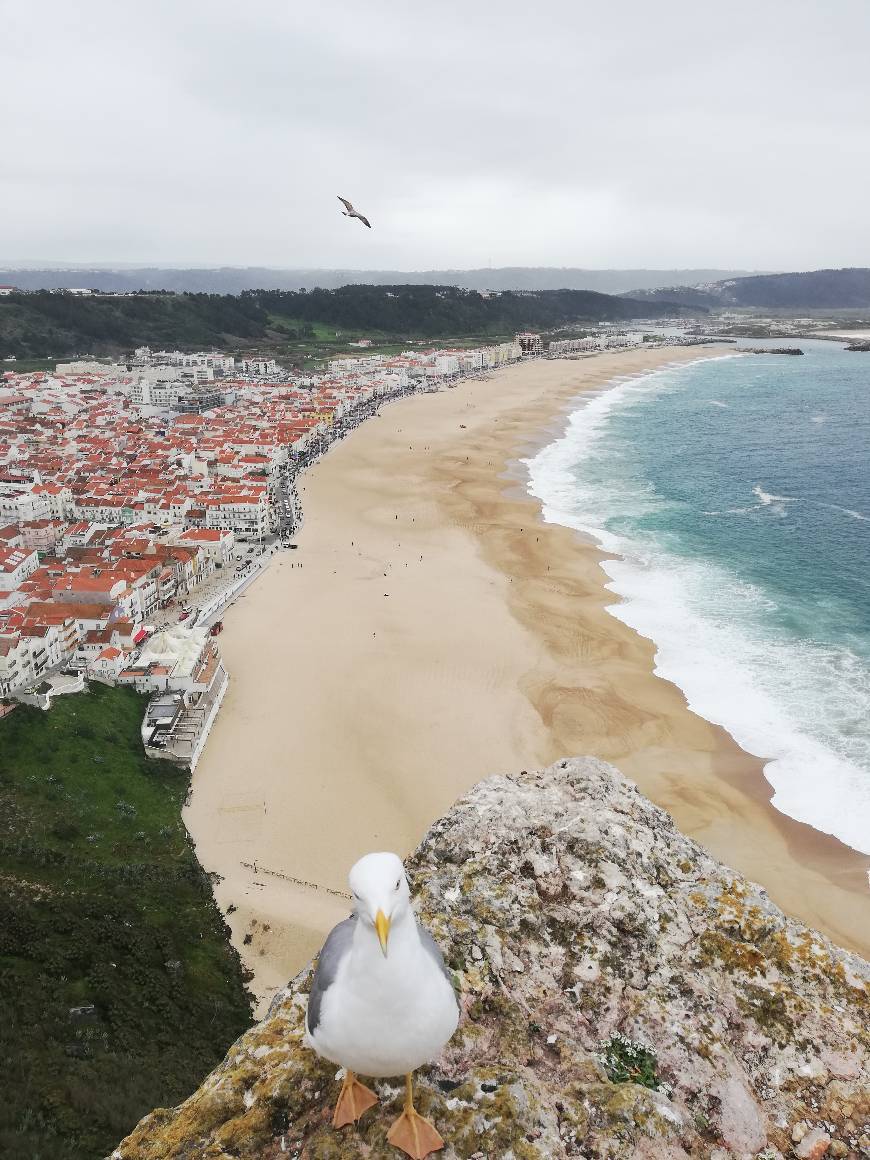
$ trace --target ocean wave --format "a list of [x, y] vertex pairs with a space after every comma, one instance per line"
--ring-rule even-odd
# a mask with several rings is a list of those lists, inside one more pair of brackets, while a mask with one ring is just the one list
[[780, 502], [782, 503], [793, 502], [795, 497], [780, 496], [765, 492], [760, 485], [755, 485], [752, 490], [758, 498], [760, 503], [765, 506]]
[[[650, 567], [626, 555], [602, 563], [611, 580], [608, 587], [623, 599], [608, 611], [656, 644], [655, 672], [684, 690], [690, 709], [728, 731], [743, 748], [763, 760], [765, 776], [775, 791], [771, 803], [785, 814], [835, 836], [861, 852], [870, 854], [870, 741], [861, 728], [870, 712], [870, 671], [863, 660], [847, 650], [788, 639], [765, 630], [758, 594], [738, 591], [733, 579], [712, 566], [669, 559], [663, 553]], [[715, 605], [710, 604], [710, 594], [717, 593]]]
[[701, 514], [708, 516], [717, 516], [735, 514], [747, 514], [757, 508], [753, 507], [739, 507], [737, 508], [730, 508], [718, 510], [703, 510]]
[[870, 517], [856, 510], [847, 508], [841, 506], [820, 501], [814, 501], [820, 506], [837, 511], [859, 521], [870, 522]]
[[[534, 463], [537, 472], [547, 476], [547, 494], [544, 498], [544, 517], [553, 522], [565, 522], [560, 516], [571, 517], [578, 500], [578, 484], [573, 468], [580, 458], [587, 458], [597, 454], [596, 444], [612, 412], [636, 405], [674, 387], [676, 372], [708, 362], [716, 362], [742, 358], [740, 354], [702, 356], [688, 363], [671, 362], [654, 371], [613, 378], [597, 392], [583, 397], [578, 410], [570, 413], [564, 436], [541, 449], [533, 458], [520, 460], [529, 472]], [[605, 538], [609, 534], [599, 527], [600, 535]], [[606, 513], [602, 511], [601, 523]]]
[[[656, 645], [655, 672], [683, 690], [691, 710], [726, 729], [744, 749], [760, 758], [773, 792], [772, 805], [787, 815], [833, 835], [863, 853], [870, 853], [870, 739], [865, 726], [870, 714], [870, 663], [849, 649], [795, 638], [776, 626], [776, 603], [767, 593], [705, 560], [684, 558], [649, 533], [620, 534], [612, 529], [632, 525], [635, 516], [656, 511], [664, 502], [641, 483], [616, 470], [625, 452], [606, 438], [610, 416], [680, 384], [669, 368], [604, 390], [571, 415], [564, 435], [527, 462], [529, 492], [541, 500], [545, 520], [570, 526], [595, 538], [612, 557], [603, 562], [609, 589], [621, 598], [608, 611]], [[726, 509], [730, 515], [764, 511], [781, 516], [797, 497], [772, 494], [760, 482], [752, 489], [758, 503], [748, 508]], [[867, 519], [862, 513], [843, 508], [853, 518]]]
[[783, 517], [787, 514], [785, 505], [795, 501], [795, 497], [781, 496], [769, 493], [763, 490], [762, 486], [758, 483], [752, 490], [759, 500], [759, 505], [765, 507], [769, 507], [772, 514]]

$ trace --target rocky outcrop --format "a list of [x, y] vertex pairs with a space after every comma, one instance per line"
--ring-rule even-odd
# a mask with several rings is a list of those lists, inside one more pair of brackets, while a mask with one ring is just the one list
[[[762, 890], [713, 860], [613, 768], [595, 759], [573, 759], [534, 773], [493, 777], [479, 784], [433, 827], [407, 865], [421, 915], [444, 950], [462, 996], [461, 1026], [439, 1060], [418, 1076], [419, 1105], [448, 1140], [444, 1158], [543, 1160], [566, 1157], [608, 1160], [864, 1157], [870, 1152], [870, 964], [783, 915]], [[335, 1068], [318, 1060], [301, 1043], [310, 967], [277, 996], [267, 1018], [242, 1037], [196, 1093], [177, 1109], [152, 1112], [113, 1153], [113, 1160], [258, 1160], [398, 1157], [384, 1137], [400, 1101], [400, 1083], [376, 1083], [383, 1105], [365, 1114], [359, 1127], [333, 1132], [328, 1119], [337, 1091]]]
[[766, 347], [762, 348], [758, 347], [740, 347], [740, 353], [746, 353], [772, 355], [803, 356], [805, 352], [800, 348], [794, 347]]

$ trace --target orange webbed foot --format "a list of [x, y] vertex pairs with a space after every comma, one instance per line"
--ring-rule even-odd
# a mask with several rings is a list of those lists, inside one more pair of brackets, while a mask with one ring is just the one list
[[376, 1094], [357, 1080], [353, 1072], [347, 1070], [335, 1109], [332, 1122], [334, 1128], [340, 1128], [356, 1121], [370, 1108], [379, 1102]]
[[402, 1151], [414, 1160], [422, 1160], [430, 1154], [444, 1148], [444, 1140], [432, 1124], [418, 1113], [413, 1107], [406, 1107], [389, 1130], [387, 1138], [389, 1143]]

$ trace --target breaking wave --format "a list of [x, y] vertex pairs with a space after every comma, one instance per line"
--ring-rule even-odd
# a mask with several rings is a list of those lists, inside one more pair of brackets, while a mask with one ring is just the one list
[[[610, 431], [615, 419], [682, 387], [689, 368], [685, 365], [614, 383], [571, 413], [565, 433], [526, 462], [529, 492], [541, 501], [544, 520], [569, 526], [594, 537], [611, 557], [602, 562], [617, 600], [608, 611], [656, 645], [655, 672], [682, 688], [691, 709], [727, 730], [744, 749], [765, 761], [765, 776], [773, 788], [773, 805], [787, 815], [837, 837], [861, 852], [870, 853], [870, 653], [863, 654], [855, 641], [813, 639], [790, 630], [790, 610], [783, 607], [783, 593], [741, 579], [739, 570], [702, 556], [683, 554], [667, 530], [668, 515], [679, 506], [632, 470], [631, 445]], [[758, 503], [746, 508], [698, 509], [707, 516], [766, 512], [784, 518], [797, 497], [776, 494], [758, 483], [751, 489]], [[859, 510], [837, 509], [856, 520], [868, 519]]]

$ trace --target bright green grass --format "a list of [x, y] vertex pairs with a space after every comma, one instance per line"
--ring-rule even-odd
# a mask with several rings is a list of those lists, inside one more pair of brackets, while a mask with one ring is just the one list
[[28, 373], [34, 371], [54, 371], [58, 358], [32, 358], [22, 357], [13, 362], [9, 362], [0, 359], [0, 376], [3, 372], [10, 371], [17, 373]]
[[[138, 731], [146, 699], [131, 691], [93, 684], [85, 694], [58, 698], [48, 713], [21, 706], [0, 722], [0, 905], [0, 1074], [4, 1075], [0, 1115], [0, 1155], [23, 1160], [90, 1160], [106, 1154], [143, 1114], [157, 1106], [177, 1103], [192, 1091], [250, 1021], [250, 1007], [240, 965], [180, 817], [189, 778], [177, 765], [145, 759]], [[96, 1006], [95, 1021], [75, 1021], [68, 1008], [88, 1004]]]
[[[271, 352], [278, 360], [288, 365], [304, 366], [308, 370], [325, 370], [323, 364], [329, 360], [341, 358], [358, 358], [374, 355], [394, 356], [408, 350], [426, 349], [430, 347], [464, 349], [496, 344], [512, 339], [513, 335], [501, 334], [482, 334], [451, 337], [428, 338], [424, 336], [400, 337], [372, 329], [355, 330], [318, 322], [308, 324], [270, 314], [270, 322], [276, 327]], [[282, 341], [279, 336], [283, 323], [295, 330], [309, 324], [314, 329], [314, 335]], [[369, 348], [359, 348], [350, 344], [361, 338], [368, 338], [373, 342]]]

